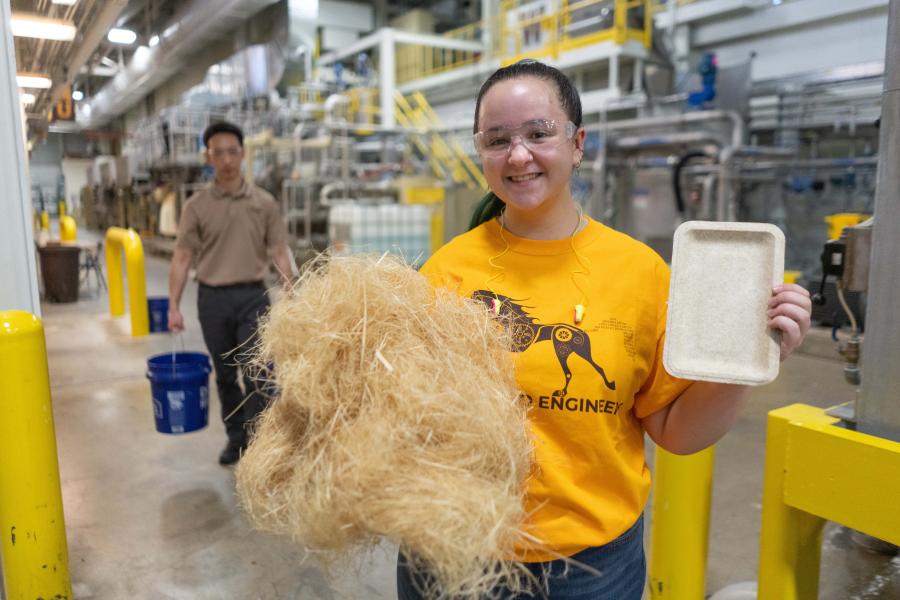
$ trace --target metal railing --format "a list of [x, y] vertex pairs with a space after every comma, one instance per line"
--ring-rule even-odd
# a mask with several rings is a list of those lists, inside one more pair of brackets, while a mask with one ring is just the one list
[[[480, 62], [489, 56], [498, 58], [503, 65], [511, 64], [523, 58], [556, 58], [563, 52], [602, 42], [610, 41], [620, 45], [630, 41], [636, 41], [649, 48], [652, 42], [652, 15], [667, 6], [657, 0], [502, 0], [498, 14], [487, 21], [479, 21], [445, 33], [443, 37], [456, 40], [475, 41], [490, 40], [490, 47], [484, 51], [443, 49], [420, 45], [406, 45], [397, 50], [396, 82], [400, 84]], [[695, 0], [680, 0], [679, 4], [686, 4]]]
[[[483, 54], [477, 51], [440, 48], [418, 45], [403, 45], [396, 50], [396, 82], [400, 84], [427, 76], [436, 74], [479, 62], [483, 58]], [[483, 39], [483, 29], [487, 27], [491, 28], [493, 33], [498, 30], [499, 17], [494, 17], [487, 23], [480, 21], [445, 32], [442, 37], [455, 40], [479, 42]], [[496, 40], [496, 35], [491, 35], [491, 39]], [[500, 47], [495, 44], [494, 52]]]

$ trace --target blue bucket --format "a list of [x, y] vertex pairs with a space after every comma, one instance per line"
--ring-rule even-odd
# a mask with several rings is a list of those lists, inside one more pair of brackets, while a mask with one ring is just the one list
[[149, 358], [147, 362], [148, 369], [146, 375], [151, 385], [154, 413], [157, 431], [162, 433], [177, 434], [191, 432], [204, 428], [208, 423], [209, 374], [212, 370], [207, 354], [195, 352], [176, 352], [156, 355]]
[[148, 305], [149, 329], [150, 333], [164, 332], [168, 332], [168, 317], [169, 301], [168, 297], [148, 297]]

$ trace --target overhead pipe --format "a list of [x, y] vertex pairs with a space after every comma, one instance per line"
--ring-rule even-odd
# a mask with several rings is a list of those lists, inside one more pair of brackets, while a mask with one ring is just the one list
[[637, 118], [586, 125], [585, 131], [597, 131], [601, 132], [634, 129], [640, 129], [678, 125], [684, 125], [717, 121], [729, 121], [732, 125], [731, 145], [736, 147], [743, 145], [746, 135], [746, 128], [743, 120], [737, 112], [733, 111], [713, 110], [662, 116]]
[[57, 79], [63, 83], [54, 85], [51, 94], [51, 106], [55, 106], [57, 102], [63, 95], [67, 87], [74, 83], [82, 68], [100, 44], [106, 37], [108, 32], [120, 15], [129, 4], [128, 0], [107, 0], [104, 4], [99, 15], [92, 23], [89, 29], [83, 34], [79, 45], [64, 67], [64, 76]]
[[711, 143], [718, 146], [722, 145], [721, 139], [712, 132], [704, 131], [691, 131], [689, 132], [679, 132], [655, 135], [622, 137], [610, 141], [609, 145], [616, 149], [638, 150], [663, 147], [686, 145], [697, 145]]
[[187, 64], [192, 55], [208, 46], [213, 41], [231, 32], [249, 18], [267, 6], [274, 4], [279, 0], [194, 0], [170, 21], [171, 25], [160, 37], [160, 42], [155, 48], [139, 47], [125, 68], [121, 71], [87, 103], [88, 125], [92, 127], [103, 125], [128, 110], [143, 98], [174, 75]]

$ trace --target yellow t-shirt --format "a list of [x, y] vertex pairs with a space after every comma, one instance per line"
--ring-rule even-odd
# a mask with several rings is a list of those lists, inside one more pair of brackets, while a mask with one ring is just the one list
[[[572, 239], [545, 241], [515, 237], [492, 220], [458, 237], [439, 249], [421, 269], [434, 285], [453, 289], [462, 295], [495, 304], [502, 315], [514, 314], [513, 331], [517, 381], [529, 400], [537, 470], [529, 482], [525, 508], [529, 514], [528, 531], [542, 541], [549, 550], [523, 548], [521, 559], [530, 562], [551, 560], [610, 542], [632, 526], [643, 510], [650, 489], [650, 474], [644, 458], [644, 433], [639, 420], [671, 403], [692, 382], [673, 378], [663, 369], [662, 358], [669, 279], [668, 266], [650, 248], [593, 220]], [[581, 303], [586, 308], [582, 323], [574, 324], [574, 305]]]

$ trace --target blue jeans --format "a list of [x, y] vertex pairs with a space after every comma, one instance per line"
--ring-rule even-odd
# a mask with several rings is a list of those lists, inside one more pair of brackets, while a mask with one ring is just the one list
[[[575, 563], [559, 560], [542, 563], [526, 563], [527, 567], [543, 585], [543, 589], [537, 589], [525, 594], [514, 594], [505, 590], [498, 590], [490, 596], [499, 600], [511, 600], [527, 598], [554, 600], [641, 600], [646, 577], [646, 565], [643, 544], [643, 515], [633, 526], [619, 537], [604, 546], [589, 548], [570, 557]], [[407, 560], [401, 553], [397, 570], [398, 600], [425, 600], [416, 589], [425, 587], [414, 583], [413, 577], [420, 581], [425, 575], [411, 572], [406, 565]], [[602, 575], [580, 568], [579, 563], [587, 565]]]

